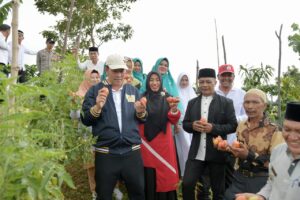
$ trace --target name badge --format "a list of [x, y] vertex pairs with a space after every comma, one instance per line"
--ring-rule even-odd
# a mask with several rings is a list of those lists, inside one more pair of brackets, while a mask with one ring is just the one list
[[128, 102], [133, 102], [134, 104], [135, 100], [135, 95], [131, 95], [125, 94], [126, 98]]

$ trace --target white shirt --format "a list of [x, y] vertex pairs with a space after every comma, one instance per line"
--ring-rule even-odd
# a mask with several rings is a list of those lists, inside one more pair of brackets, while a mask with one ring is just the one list
[[6, 65], [7, 65], [8, 61], [8, 53], [9, 47], [5, 39], [4, 35], [0, 32], [0, 63], [2, 63]]
[[115, 106], [118, 120], [118, 124], [120, 129], [120, 132], [122, 132], [122, 105], [121, 94], [123, 87], [121, 88], [120, 89], [116, 91], [117, 90], [112, 89], [112, 93]]
[[[294, 200], [299, 199], [300, 195], [300, 161], [296, 162], [296, 160], [291, 154], [286, 143], [282, 143], [284, 144], [279, 145], [272, 151], [270, 159], [269, 168], [269, 178], [266, 184], [257, 194], [264, 196], [267, 200]], [[288, 169], [293, 165], [294, 169], [291, 174], [288, 173]], [[300, 160], [300, 157], [296, 158]]]
[[[208, 119], [209, 107], [211, 102], [213, 98], [213, 96], [202, 96], [201, 101], [201, 117]], [[200, 144], [197, 155], [195, 159], [203, 161], [205, 160], [206, 150], [206, 133], [202, 132], [201, 135], [200, 140]]]
[[[245, 93], [245, 91], [241, 89], [236, 88], [232, 88], [226, 95], [223, 91], [222, 92], [218, 86], [215, 92], [220, 95], [228, 98], [232, 100], [233, 100], [234, 110], [235, 108], [235, 113], [237, 120], [238, 123], [242, 121], [247, 119], [247, 116], [244, 109], [243, 105]], [[227, 135], [227, 140], [229, 144], [232, 144], [233, 141], [237, 139], [236, 134], [237, 133], [232, 133]]]
[[78, 60], [77, 62], [80, 69], [85, 70], [90, 69], [88, 70], [93, 70], [93, 69], [97, 70], [100, 74], [101, 76], [103, 73], [104, 63], [99, 60], [98, 61], [95, 65], [91, 60], [86, 60], [86, 61], [82, 63]]
[[[26, 48], [22, 43], [21, 45], [19, 45], [18, 62], [18, 67], [24, 71], [26, 70], [26, 68], [24, 62], [24, 54], [35, 55], [38, 53], [35, 51], [30, 50]], [[11, 65], [12, 61], [12, 42], [10, 42], [8, 43], [9, 49], [9, 62]]]

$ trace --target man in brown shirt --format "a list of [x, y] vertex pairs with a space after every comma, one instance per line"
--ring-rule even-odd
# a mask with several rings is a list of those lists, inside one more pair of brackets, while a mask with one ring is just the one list
[[235, 199], [235, 194], [243, 192], [248, 192], [255, 193], [259, 191], [262, 186], [264, 186], [268, 178], [268, 165], [270, 161], [270, 155], [273, 148], [284, 141], [281, 133], [275, 124], [270, 123], [264, 112], [265, 112], [267, 105], [267, 100], [266, 95], [263, 91], [256, 89], [250, 89], [245, 96], [243, 105], [249, 120], [240, 122], [237, 129], [237, 137], [240, 144], [240, 148], [231, 147], [231, 152], [237, 157], [235, 167], [234, 180], [225, 193], [225, 199], [230, 200]]

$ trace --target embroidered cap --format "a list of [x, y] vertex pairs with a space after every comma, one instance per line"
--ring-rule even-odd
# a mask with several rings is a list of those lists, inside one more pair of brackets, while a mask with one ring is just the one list
[[127, 70], [128, 69], [125, 63], [124, 58], [124, 57], [118, 54], [112, 54], [107, 57], [106, 62], [105, 62], [107, 66], [111, 69], [123, 69]]

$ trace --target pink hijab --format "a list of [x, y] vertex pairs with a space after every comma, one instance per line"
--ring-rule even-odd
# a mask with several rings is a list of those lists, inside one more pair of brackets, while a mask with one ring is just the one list
[[[85, 78], [80, 85], [78, 91], [77, 90], [76, 95], [81, 96], [79, 97], [84, 97], [86, 93], [93, 84], [90, 81], [90, 77], [92, 73], [92, 71], [97, 71], [95, 70], [86, 70], [84, 74], [84, 78]], [[98, 72], [98, 76], [100, 79], [100, 76]]]

